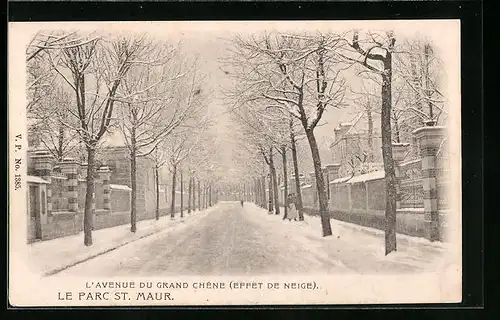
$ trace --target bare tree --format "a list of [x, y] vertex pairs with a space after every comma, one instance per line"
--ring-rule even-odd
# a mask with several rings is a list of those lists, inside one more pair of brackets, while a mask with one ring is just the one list
[[[175, 219], [175, 204], [176, 200], [175, 198], [177, 174], [181, 171], [181, 189], [183, 188], [182, 173], [182, 169], [185, 164], [183, 163], [192, 153], [195, 149], [199, 147], [203, 132], [205, 129], [201, 122], [197, 131], [191, 130], [183, 130], [180, 132], [170, 135], [165, 142], [168, 149], [170, 170], [172, 174], [172, 191], [171, 206], [170, 210], [172, 219]], [[183, 203], [183, 189], [181, 192], [181, 200]], [[184, 206], [182, 202], [181, 207]]]
[[240, 124], [245, 134], [245, 141], [253, 143], [257, 150], [254, 156], [257, 154], [261, 155], [269, 169], [268, 177], [269, 181], [269, 190], [268, 188], [269, 198], [268, 209], [270, 213], [274, 210], [275, 214], [280, 214], [278, 186], [278, 182], [274, 157], [277, 148], [278, 152], [281, 145], [279, 134], [280, 129], [278, 125], [281, 117], [275, 117], [276, 110], [267, 107], [263, 109], [250, 103], [245, 105], [236, 110], [232, 110], [236, 122]]
[[159, 221], [160, 213], [160, 169], [164, 167], [167, 163], [167, 156], [164, 150], [164, 146], [161, 142], [160, 144], [156, 145], [154, 150], [149, 157], [152, 159], [154, 166], [155, 188], [155, 195], [156, 199], [155, 208], [155, 219]]
[[332, 234], [328, 209], [328, 204], [321, 164], [319, 150], [314, 131], [327, 107], [338, 107], [342, 105], [345, 91], [345, 82], [341, 75], [340, 61], [328, 49], [339, 45], [339, 38], [323, 34], [311, 35], [276, 34], [274, 35], [264, 35], [259, 38], [253, 38], [248, 40], [237, 38], [234, 41], [238, 56], [242, 57], [242, 64], [248, 65], [250, 70], [246, 70], [248, 91], [253, 92], [255, 100], [271, 100], [276, 102], [276, 107], [286, 110], [301, 123], [306, 135], [311, 151], [316, 178], [316, 186], [318, 193], [323, 236], [328, 236]]
[[28, 117], [37, 119], [37, 120], [42, 121], [51, 117], [52, 113], [47, 108], [47, 101], [51, 99], [54, 95], [53, 92], [55, 87], [56, 75], [48, 59], [46, 54], [40, 54], [35, 58], [27, 62], [27, 83], [26, 87], [27, 93], [27, 102], [26, 109]]
[[441, 119], [443, 115], [447, 115], [445, 96], [441, 88], [441, 83], [444, 76], [442, 61], [434, 51], [432, 43], [428, 39], [414, 38], [412, 39], [406, 39], [395, 49], [394, 72], [402, 84], [398, 85], [407, 91], [405, 95], [405, 109], [411, 112], [419, 121], [419, 125], [436, 125]]
[[172, 58], [172, 51], [165, 45], [148, 42], [146, 46], [148, 50], [142, 54], [142, 63], [134, 67], [124, 80], [122, 88], [122, 95], [116, 99], [120, 102], [119, 112], [120, 116], [119, 126], [130, 154], [131, 176], [131, 232], [136, 232], [137, 210], [137, 159], [151, 154], [162, 140], [171, 133], [188, 118], [195, 108], [195, 104], [191, 101], [184, 103], [183, 97], [173, 97], [179, 90], [179, 86], [185, 83], [176, 84], [172, 83], [184, 76], [182, 68], [174, 67], [167, 65]]
[[289, 129], [290, 137], [290, 146], [292, 157], [294, 174], [294, 178], [296, 194], [297, 204], [296, 202], [299, 217], [299, 221], [304, 221], [303, 206], [300, 177], [299, 168], [299, 164], [297, 154], [297, 131], [294, 118], [290, 115], [289, 125], [290, 131]]
[[[60, 54], [63, 49], [73, 48], [87, 44], [97, 39], [91, 35], [78, 36], [75, 32], [49, 31], [38, 31], [32, 38], [26, 48], [26, 61], [28, 73], [27, 91], [29, 98], [27, 108], [28, 114], [34, 106], [54, 87], [55, 74], [51, 65], [47, 60], [47, 56], [49, 52], [56, 55]], [[44, 116], [50, 119], [50, 113]]]
[[[192, 150], [185, 162], [189, 176], [188, 199], [188, 212], [196, 210], [196, 200], [198, 201], [198, 210], [201, 210], [200, 203], [201, 202], [200, 197], [201, 190], [200, 181], [200, 177], [205, 167], [210, 167], [210, 162], [215, 151], [214, 139], [208, 131], [204, 131], [204, 134], [199, 136], [200, 140], [196, 147], [192, 149]], [[198, 198], [196, 199], [196, 180], [198, 183]]]
[[49, 91], [44, 93], [43, 99], [39, 100], [36, 107], [31, 108], [28, 114], [29, 132], [31, 137], [29, 142], [30, 146], [39, 146], [44, 148], [50, 152], [56, 161], [61, 162], [63, 158], [76, 155], [79, 144], [79, 138], [76, 132], [64, 124], [70, 123], [73, 126], [77, 125], [75, 118], [68, 114], [67, 109], [70, 108], [72, 101], [69, 93], [62, 88], [60, 83], [54, 82], [54, 87]]
[[[81, 45], [81, 39], [75, 35], [72, 42], [80, 45], [74, 46], [69, 45], [63, 48], [59, 60], [55, 61], [49, 51], [49, 58], [54, 69], [73, 91], [75, 95], [75, 103], [74, 108], [68, 108], [68, 112], [77, 119], [79, 126], [75, 128], [68, 123], [64, 124], [77, 132], [86, 148], [88, 165], [86, 183], [87, 184], [84, 215], [84, 244], [88, 246], [92, 245], [92, 222], [93, 216], [92, 207], [94, 191], [95, 167], [96, 150], [100, 141], [107, 132], [111, 122], [117, 93], [122, 82], [137, 58], [144, 52], [144, 37], [119, 37], [107, 42], [101, 41], [101, 38], [93, 38]], [[69, 72], [71, 78], [66, 77]], [[68, 39], [68, 43], [73, 43]]]
[[29, 43], [26, 50], [26, 61], [29, 62], [40, 56], [44, 51], [51, 50], [58, 50], [78, 47], [90, 43], [99, 37], [93, 37], [88, 35], [80, 36], [75, 32], [49, 31], [38, 31], [33, 37]]
[[[381, 97], [382, 101], [381, 108], [382, 151], [385, 172], [386, 192], [386, 207], [385, 250], [386, 254], [396, 250], [396, 181], [394, 165], [392, 154], [392, 129], [391, 125], [392, 103], [392, 80], [393, 68], [392, 57], [396, 40], [393, 31], [387, 31], [384, 36], [373, 32], [368, 32], [367, 39], [362, 42], [359, 38], [359, 33], [356, 29], [352, 35], [352, 41], [346, 41], [349, 48], [354, 49], [354, 52], [346, 53], [341, 52], [340, 55], [347, 60], [361, 65], [370, 72], [380, 76], [382, 80], [381, 89]], [[367, 48], [363, 48], [362, 43], [367, 43]], [[337, 51], [339, 48], [332, 48], [332, 51]]]

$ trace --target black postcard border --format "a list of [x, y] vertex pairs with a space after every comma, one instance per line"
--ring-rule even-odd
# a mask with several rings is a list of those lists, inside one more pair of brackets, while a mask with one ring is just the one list
[[[97, 309], [106, 314], [114, 308], [128, 312], [132, 309], [151, 310], [197, 310], [244, 309], [248, 311], [256, 309], [314, 309], [318, 311], [328, 309], [335, 309], [346, 315], [358, 310], [363, 311], [377, 309], [373, 316], [388, 309], [418, 309], [422, 311], [429, 309], [481, 309], [484, 305], [483, 177], [483, 39], [482, 35], [483, 15], [483, 1], [373, 2], [229, 2], [225, 3], [219, 2], [99, 2], [8, 2], [7, 21], [13, 22], [28, 21], [119, 21], [184, 20], [359, 20], [396, 19], [461, 19], [462, 127], [462, 168], [463, 284], [462, 303], [453, 304], [361, 305], [313, 305], [279, 306], [275, 305], [188, 307], [175, 306], [122, 308], [118, 307], [56, 307], [20, 308], [9, 306], [7, 285], [5, 305], [8, 309], [64, 310]], [[8, 217], [6, 213], [3, 230], [6, 239], [5, 256], [8, 263]], [[296, 310], [298, 315], [305, 310]]]

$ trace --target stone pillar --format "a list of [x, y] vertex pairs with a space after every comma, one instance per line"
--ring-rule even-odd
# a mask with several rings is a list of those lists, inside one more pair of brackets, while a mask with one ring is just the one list
[[53, 167], [53, 172], [60, 173], [61, 173], [61, 170], [60, 163], [56, 163]]
[[51, 179], [53, 167], [52, 163], [53, 159], [52, 155], [47, 151], [37, 151], [32, 157], [34, 167], [36, 175], [40, 177], [50, 183], [47, 187], [46, 193], [47, 215], [49, 218], [52, 214], [52, 194]]
[[332, 191], [330, 188], [336, 188], [336, 186], [330, 186], [330, 182], [334, 181], [335, 179], [339, 178], [339, 170], [341, 166], [340, 164], [329, 164], [325, 166], [328, 172], [329, 183], [329, 189], [328, 187], [329, 192], [330, 202], [331, 207], [338, 207], [338, 202], [336, 205], [334, 202], [335, 197], [332, 198], [332, 194], [331, 196]]
[[66, 196], [68, 200], [68, 210], [74, 212], [78, 212], [78, 170], [79, 166], [78, 162], [74, 159], [70, 158], [65, 158], [61, 164], [61, 172], [67, 176], [67, 185]]
[[436, 241], [440, 239], [440, 225], [438, 207], [437, 208], [438, 198], [436, 184], [436, 155], [445, 133], [445, 127], [436, 127], [428, 126], [414, 130], [413, 133], [419, 142], [420, 148], [420, 152], [422, 159], [422, 179], [423, 193], [425, 228], [426, 238], [431, 241]]
[[339, 178], [339, 171], [341, 164], [329, 164], [325, 166], [328, 172], [328, 176], [330, 181], [332, 181], [338, 178]]
[[109, 167], [107, 166], [103, 166], [99, 168], [98, 172], [100, 180], [102, 180], [103, 192], [103, 209], [109, 211], [111, 211], [110, 197], [111, 193], [110, 186], [111, 171]]
[[86, 177], [87, 176], [88, 164], [89, 163], [82, 163], [80, 166], [80, 172], [82, 177]]
[[397, 181], [396, 186], [396, 191], [397, 195], [396, 202], [396, 208], [401, 210], [401, 186], [402, 172], [400, 164], [404, 159], [407, 153], [409, 147], [409, 143], [392, 143], [392, 151], [395, 169], [396, 181]]

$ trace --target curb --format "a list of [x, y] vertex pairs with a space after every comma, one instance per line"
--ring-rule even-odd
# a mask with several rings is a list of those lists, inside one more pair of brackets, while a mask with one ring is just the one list
[[150, 236], [165, 230], [166, 229], [160, 229], [147, 234], [146, 234], [135, 239], [130, 240], [113, 247], [104, 250], [96, 253], [89, 256], [60, 267], [55, 268], [44, 273], [43, 274], [44, 277], [51, 276], [61, 272], [67, 269], [72, 267], [90, 260], [97, 257], [115, 250], [128, 244]]
[[[97, 257], [115, 250], [128, 244], [142, 239], [153, 235], [169, 229], [160, 228], [159, 229], [145, 234], [137, 238], [129, 240], [113, 247], [108, 248], [90, 255], [86, 257], [59, 267], [50, 270], [43, 273], [42, 274], [43, 277], [51, 276], [61, 272], [67, 269], [72, 267], [90, 260]], [[204, 209], [207, 210], [211, 207]], [[216, 206], [212, 206], [212, 208], [214, 207]]]

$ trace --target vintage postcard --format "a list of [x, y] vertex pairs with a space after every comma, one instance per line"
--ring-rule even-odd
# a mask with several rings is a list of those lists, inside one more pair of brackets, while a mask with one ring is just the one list
[[45, 22], [9, 23], [8, 62], [9, 84], [9, 301], [12, 306], [155, 306], [353, 304], [393, 304], [461, 302], [462, 296], [460, 21], [456, 20], [393, 20], [389, 21], [311, 21]]

